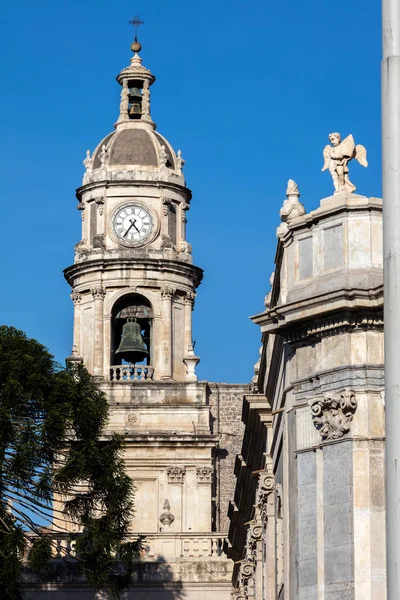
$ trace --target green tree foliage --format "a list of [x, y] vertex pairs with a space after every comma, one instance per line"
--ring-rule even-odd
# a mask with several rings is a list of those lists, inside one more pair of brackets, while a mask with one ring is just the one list
[[[134, 558], [140, 550], [140, 542], [127, 542], [128, 528], [133, 512], [133, 483], [124, 471], [122, 438], [116, 434], [106, 438], [103, 433], [108, 417], [108, 405], [104, 393], [99, 390], [93, 379], [82, 365], [69, 363], [64, 370], [56, 365], [51, 355], [44, 346], [12, 327], [0, 326], [0, 599], [5, 600], [17, 600], [22, 597], [20, 578], [24, 557], [28, 556], [28, 562], [33, 570], [45, 577], [54, 554], [55, 537], [65, 535], [65, 521], [69, 520], [80, 533], [75, 539], [77, 564], [85, 573], [90, 584], [109, 590], [115, 597], [129, 584]], [[60, 511], [53, 506], [54, 496], [63, 498]], [[52, 527], [42, 527], [46, 523]]]

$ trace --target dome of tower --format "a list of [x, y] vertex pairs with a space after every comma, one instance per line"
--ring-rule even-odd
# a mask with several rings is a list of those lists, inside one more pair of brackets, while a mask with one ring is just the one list
[[107, 135], [99, 144], [93, 154], [93, 169], [101, 168], [101, 156], [104, 146], [107, 153], [107, 164], [109, 168], [114, 168], [123, 167], [124, 169], [135, 166], [142, 169], [151, 168], [156, 168], [163, 165], [175, 170], [175, 154], [172, 148], [165, 138], [151, 128], [141, 125], [132, 127], [120, 129]]

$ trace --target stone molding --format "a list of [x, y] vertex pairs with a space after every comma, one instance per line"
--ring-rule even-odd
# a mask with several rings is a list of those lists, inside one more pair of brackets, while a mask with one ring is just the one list
[[185, 467], [176, 466], [174, 467], [168, 467], [167, 470], [168, 483], [173, 484], [183, 484], [186, 471]]
[[99, 286], [97, 287], [91, 288], [91, 292], [94, 300], [99, 299], [103, 300], [106, 294], [106, 290], [101, 286]]
[[213, 467], [205, 466], [201, 466], [203, 467], [197, 467], [196, 469], [197, 483], [200, 484], [211, 484], [212, 480], [213, 471]]
[[367, 330], [376, 329], [382, 332], [384, 327], [382, 309], [380, 308], [369, 314], [364, 311], [362, 314], [340, 315], [334, 316], [327, 319], [322, 319], [318, 322], [302, 328], [289, 333], [285, 337], [285, 341], [293, 344], [303, 342], [307, 339], [311, 338], [314, 340], [347, 332], [353, 329], [360, 329]]
[[322, 399], [318, 399], [312, 402], [311, 407], [311, 414], [315, 426], [321, 436], [322, 440], [330, 440], [339, 439], [350, 432], [351, 423], [357, 407], [357, 401], [354, 391], [345, 388], [341, 393], [337, 394], [327, 393]]

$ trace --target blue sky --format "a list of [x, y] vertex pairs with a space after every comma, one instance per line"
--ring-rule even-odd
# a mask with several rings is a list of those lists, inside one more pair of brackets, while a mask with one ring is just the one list
[[194, 335], [201, 360], [198, 370], [199, 377], [213, 381], [242, 382], [251, 380], [260, 342], [260, 332], [248, 317], [262, 310], [276, 247], [275, 232], [288, 178], [297, 181], [306, 210], [316, 209], [320, 199], [333, 193], [329, 174], [321, 173], [322, 153], [329, 131], [351, 134], [368, 149], [369, 169], [353, 166], [352, 177], [360, 194], [381, 196], [380, 115], [380, 71], [381, 49], [380, 3], [375, 0], [254, 0], [245, 4], [237, 0], [145, 1], [129, 2], [121, 0], [18, 1], [4, 0], [0, 9], [1, 27], [0, 165], [2, 186], [0, 251], [3, 258], [1, 271], [0, 322], [19, 327], [40, 341], [61, 361], [70, 353], [72, 340], [72, 304], [62, 270], [73, 262], [73, 246], [80, 238], [80, 215], [76, 208], [75, 190], [81, 183], [83, 157], [113, 128], [119, 105], [119, 87], [114, 77], [129, 62], [133, 30], [127, 23], [137, 12], [145, 23], [140, 32], [143, 62], [158, 78], [152, 89], [152, 115], [160, 131], [186, 159], [185, 175], [194, 196], [188, 218], [188, 236], [196, 264], [206, 271], [199, 290], [194, 315]]

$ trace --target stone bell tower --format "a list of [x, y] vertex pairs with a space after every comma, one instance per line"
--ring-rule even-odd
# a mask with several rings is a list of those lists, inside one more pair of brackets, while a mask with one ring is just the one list
[[[206, 590], [219, 598], [230, 598], [230, 564], [223, 552], [223, 536], [219, 533], [226, 510], [231, 476], [223, 493], [219, 481], [219, 441], [215, 424], [219, 398], [232, 398], [235, 391], [227, 385], [212, 384], [197, 381], [195, 368], [200, 359], [194, 355], [192, 340], [192, 312], [197, 288], [202, 278], [202, 270], [193, 265], [190, 245], [186, 238], [186, 215], [190, 206], [191, 192], [186, 186], [183, 171], [184, 160], [157, 131], [150, 112], [151, 87], [156, 77], [143, 65], [140, 55], [141, 46], [135, 39], [131, 63], [118, 74], [117, 80], [121, 87], [119, 114], [113, 131], [102, 140], [92, 154], [87, 151], [83, 184], [77, 191], [82, 222], [82, 238], [76, 246], [74, 264], [64, 271], [71, 288], [74, 307], [73, 360], [82, 361], [107, 395], [110, 405], [109, 431], [124, 433], [126, 441], [126, 466], [135, 483], [135, 515], [132, 522], [132, 533], [142, 533], [146, 539], [146, 554], [138, 565], [138, 581], [145, 580], [159, 591], [153, 596], [161, 599], [164, 583], [159, 567], [162, 561], [166, 581], [183, 589], [187, 600], [205, 598]], [[154, 598], [144, 583], [136, 583], [135, 598]], [[222, 510], [217, 498], [224, 498]]]

